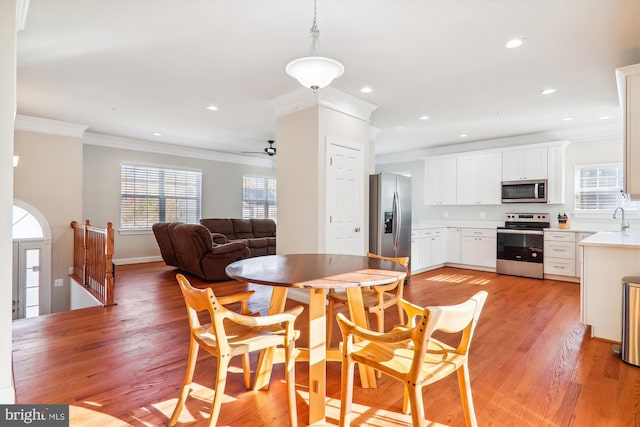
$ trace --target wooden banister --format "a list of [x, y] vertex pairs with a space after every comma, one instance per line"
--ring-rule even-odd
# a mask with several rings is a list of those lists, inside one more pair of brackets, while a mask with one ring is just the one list
[[111, 221], [105, 229], [91, 226], [90, 221], [86, 220], [84, 226], [75, 221], [70, 224], [74, 232], [74, 264], [72, 277], [85, 288], [105, 306], [115, 305], [114, 296], [114, 290], [115, 278], [113, 272], [114, 232]]

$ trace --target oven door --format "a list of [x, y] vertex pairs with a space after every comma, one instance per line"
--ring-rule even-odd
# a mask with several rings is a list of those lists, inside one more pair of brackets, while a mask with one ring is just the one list
[[500, 260], [526, 262], [543, 264], [543, 248], [544, 238], [542, 230], [497, 229], [497, 259]]

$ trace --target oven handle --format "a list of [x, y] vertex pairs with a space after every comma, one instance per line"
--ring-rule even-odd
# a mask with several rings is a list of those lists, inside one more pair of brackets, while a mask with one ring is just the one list
[[501, 229], [496, 231], [499, 234], [517, 234], [536, 235], [542, 235], [545, 233], [541, 230], [527, 230], [507, 229]]

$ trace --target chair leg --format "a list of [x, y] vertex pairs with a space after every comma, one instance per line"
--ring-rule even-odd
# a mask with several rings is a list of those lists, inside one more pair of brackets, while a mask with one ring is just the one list
[[246, 389], [250, 389], [251, 385], [251, 377], [250, 362], [249, 353], [244, 353], [242, 356], [242, 362], [243, 372], [244, 384]]
[[295, 342], [292, 338], [291, 342], [285, 343], [285, 378], [287, 389], [287, 397], [289, 414], [290, 427], [297, 427], [297, 409], [295, 389], [295, 358], [294, 354]]
[[217, 420], [219, 416], [226, 384], [226, 378], [230, 362], [230, 356], [219, 356], [215, 389], [214, 396], [210, 413], [210, 418], [208, 424], [209, 427], [217, 425]]
[[350, 418], [353, 393], [354, 362], [347, 356], [342, 365], [341, 392], [341, 397], [340, 420], [339, 427], [350, 426]]
[[333, 325], [335, 321], [334, 314], [334, 303], [332, 300], [328, 300], [327, 312], [326, 317], [327, 321], [326, 330], [326, 343], [327, 347], [331, 347], [331, 342], [333, 331]]
[[405, 314], [401, 304], [398, 302], [397, 306], [398, 310], [399, 320], [399, 325], [403, 325], [406, 324], [405, 321]]
[[424, 427], [426, 423], [424, 412], [424, 407], [422, 395], [422, 388], [414, 386], [407, 386], [406, 388], [408, 391], [411, 411], [412, 423], [414, 427]]
[[[375, 318], [376, 316], [377, 330], [378, 332], [383, 333], [384, 331], [384, 309], [380, 308], [379, 308], [374, 311]], [[379, 378], [378, 379], [382, 377], [382, 373], [380, 370], [376, 370], [376, 378]]]
[[471, 385], [467, 362], [466, 362], [457, 370], [460, 393], [467, 427], [476, 427], [478, 426], [474, 408], [471, 390]]
[[168, 423], [168, 427], [172, 427], [176, 425], [179, 416], [182, 410], [189, 392], [193, 377], [199, 349], [199, 344], [192, 338], [190, 339], [189, 352], [186, 371], [180, 395], [177, 403]]

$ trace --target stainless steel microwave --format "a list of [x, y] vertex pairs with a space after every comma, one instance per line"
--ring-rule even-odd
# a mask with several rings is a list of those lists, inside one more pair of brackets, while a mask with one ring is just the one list
[[521, 180], [519, 181], [503, 181], [501, 187], [501, 197], [502, 203], [547, 203], [547, 180]]

